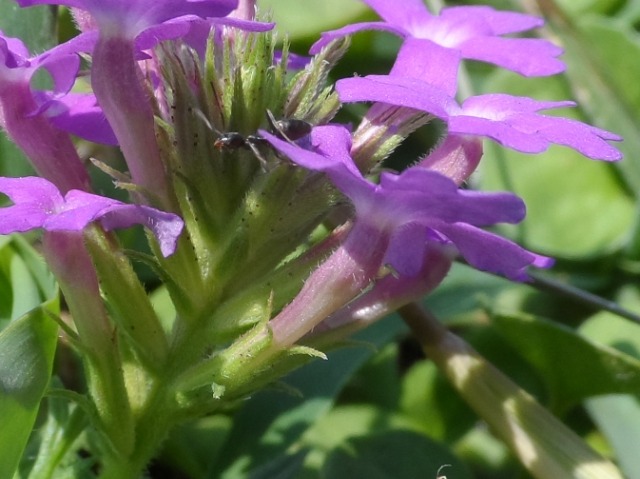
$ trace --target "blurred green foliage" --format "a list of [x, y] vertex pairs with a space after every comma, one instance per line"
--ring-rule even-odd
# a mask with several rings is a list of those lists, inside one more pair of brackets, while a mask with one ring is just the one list
[[[440, 473], [450, 478], [528, 478], [527, 473], [473, 413], [413, 343], [398, 317], [388, 318], [357, 337], [363, 343], [329, 353], [329, 361], [311, 363], [284, 380], [288, 388], [264, 391], [242, 403], [234, 414], [209, 417], [176, 429], [150, 473], [163, 478], [221, 479], [248, 478], [434, 478], [441, 465], [452, 464]], [[522, 155], [487, 144], [481, 170], [471, 179], [470, 187], [490, 190], [507, 189], [525, 198], [529, 216], [523, 224], [501, 231], [536, 251], [556, 257], [558, 262], [550, 274], [640, 312], [638, 277], [640, 273], [640, 82], [640, 0], [566, 0], [538, 2], [549, 23], [543, 34], [562, 44], [568, 69], [565, 77], [531, 79], [473, 64], [467, 69], [476, 93], [507, 92], [551, 100], [577, 99], [580, 107], [562, 113], [622, 135], [625, 160], [615, 165], [594, 162], [558, 146], [541, 155]], [[617, 462], [630, 479], [640, 478], [637, 446], [640, 442], [640, 325], [593, 309], [580, 302], [456, 266], [443, 285], [423, 303], [520, 386], [528, 390], [594, 447]], [[52, 361], [52, 328], [38, 308], [0, 334], [0, 345], [20, 334], [26, 350], [0, 350], [0, 368], [26, 355], [39, 368], [24, 389], [29, 396], [28, 408], [19, 414], [3, 383], [0, 417], [17, 420], [0, 426], [0, 443], [16, 439], [17, 452], [3, 453], [0, 467], [14, 468], [44, 389], [42, 375]], [[294, 52], [304, 54], [321, 31], [376, 17], [358, 0], [262, 0], [258, 5], [272, 11], [281, 32], [289, 34]], [[51, 298], [50, 278], [28, 248], [4, 240], [0, 246], [0, 319], [2, 327]], [[10, 0], [0, 1], [0, 27], [7, 34], [21, 37], [35, 53], [52, 45], [57, 37], [54, 11], [47, 6], [21, 10]], [[391, 63], [399, 41], [386, 33], [357, 35], [335, 75], [383, 73]], [[418, 131], [397, 153], [392, 164], [410, 164], [433, 145], [432, 129]], [[2, 137], [0, 141], [0, 174], [15, 176], [29, 173], [17, 150]], [[78, 461], [62, 463], [54, 478], [77, 471]], [[50, 419], [56, 408], [48, 409], [51, 438], [68, 426]], [[521, 2], [482, 1], [500, 8], [521, 9]], [[341, 117], [354, 121], [356, 110], [345, 109]], [[68, 450], [77, 455], [82, 441]]]

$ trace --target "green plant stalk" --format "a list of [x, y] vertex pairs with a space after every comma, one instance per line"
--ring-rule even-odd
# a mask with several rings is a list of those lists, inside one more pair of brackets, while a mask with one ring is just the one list
[[446, 330], [437, 319], [414, 303], [400, 309], [400, 313], [420, 342], [425, 353], [436, 365], [475, 412], [488, 423], [494, 433], [498, 435], [518, 458], [524, 467], [537, 479], [573, 478], [578, 479], [622, 479], [622, 475], [615, 465], [595, 453], [585, 442], [541, 405], [536, 400], [488, 362], [461, 338]]

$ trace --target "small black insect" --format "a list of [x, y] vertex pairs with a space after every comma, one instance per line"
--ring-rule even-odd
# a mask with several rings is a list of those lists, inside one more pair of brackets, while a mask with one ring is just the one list
[[241, 148], [250, 149], [261, 164], [261, 165], [265, 171], [268, 164], [266, 159], [262, 155], [259, 149], [259, 146], [270, 144], [264, 138], [258, 135], [252, 135], [244, 136], [237, 132], [229, 132], [225, 133], [220, 133], [220, 136], [214, 141], [214, 147], [220, 151], [227, 150], [236, 150]]
[[294, 142], [303, 138], [311, 133], [312, 129], [312, 125], [308, 122], [303, 120], [291, 118], [289, 119], [276, 120], [271, 111], [266, 109], [267, 118], [271, 127], [272, 133], [282, 139], [290, 142]]
[[[238, 132], [220, 132], [214, 128], [200, 111], [200, 117], [204, 120], [208, 127], [219, 135], [214, 143], [214, 147], [220, 151], [227, 150], [236, 150], [242, 148], [251, 150], [256, 158], [260, 161], [262, 166], [266, 171], [268, 163], [260, 151], [263, 147], [270, 148], [271, 146], [266, 139], [258, 135], [251, 135], [245, 136]], [[301, 139], [310, 134], [312, 129], [312, 125], [306, 121], [298, 119], [285, 119], [277, 120], [270, 110], [266, 110], [267, 119], [272, 133], [280, 139], [288, 141], [292, 143]]]

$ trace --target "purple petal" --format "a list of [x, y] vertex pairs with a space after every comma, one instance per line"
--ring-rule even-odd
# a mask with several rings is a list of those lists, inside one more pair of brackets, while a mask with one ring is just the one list
[[209, 38], [212, 30], [216, 25], [223, 26], [229, 26], [241, 29], [241, 30], [259, 32], [270, 31], [276, 24], [244, 20], [230, 17], [224, 17], [222, 18], [214, 18], [202, 19], [198, 18], [189, 22], [189, 32], [182, 36], [184, 42], [196, 51], [201, 59], [204, 59]]
[[0, 80], [10, 80], [16, 82], [19, 78], [26, 82], [30, 79], [36, 69], [28, 59], [29, 55], [24, 44], [18, 39], [10, 37], [6, 37], [0, 34]]
[[461, 44], [460, 49], [461, 53], [464, 58], [490, 63], [516, 72], [526, 77], [539, 76], [549, 76], [565, 71], [565, 64], [556, 58], [563, 53], [562, 49], [545, 40], [540, 39], [520, 38], [476, 37]]
[[272, 145], [275, 149], [287, 156], [292, 162], [311, 170], [326, 173], [337, 188], [350, 197], [357, 206], [363, 204], [367, 205], [371, 203], [369, 199], [376, 187], [365, 179], [357, 168], [349, 154], [351, 146], [351, 133], [341, 125], [325, 125], [315, 127], [310, 135], [313, 152], [279, 139], [265, 131], [259, 131]]
[[28, 49], [21, 39], [13, 37], [9, 37], [4, 34], [2, 30], [0, 30], [0, 58], [4, 58], [3, 62], [8, 68], [13, 68], [17, 66], [27, 58], [28, 58], [30, 54]]
[[488, 137], [500, 144], [524, 153], [539, 153], [545, 151], [550, 143], [538, 135], [533, 135], [527, 132], [523, 132], [514, 128], [507, 122], [499, 121], [471, 116], [460, 115], [450, 118], [448, 125], [449, 134], [459, 134], [481, 136]]
[[574, 149], [589, 158], [607, 161], [616, 161], [621, 159], [623, 155], [620, 151], [606, 142], [609, 141], [620, 141], [622, 138], [607, 131], [570, 119], [538, 115], [538, 118], [542, 117], [540, 134], [551, 143], [567, 146]]
[[479, 226], [486, 226], [502, 222], [517, 223], [523, 219], [526, 211], [523, 201], [515, 195], [508, 193], [491, 193], [462, 190], [450, 179], [436, 172], [419, 167], [412, 167], [399, 174], [383, 172], [380, 179], [380, 188], [385, 191], [389, 201], [396, 199], [402, 199], [407, 210], [412, 212], [403, 216], [412, 217], [412, 221], [428, 222], [431, 217], [449, 223], [465, 222]]
[[[561, 49], [544, 40], [538, 39], [498, 38], [502, 35], [526, 31], [541, 26], [543, 22], [540, 18], [513, 12], [501, 12], [487, 6], [453, 7], [443, 9], [439, 15], [431, 15], [421, 0], [404, 1], [400, 4], [392, 0], [363, 0], [375, 10], [385, 21], [384, 23], [365, 23], [352, 25], [330, 32], [323, 33], [321, 39], [312, 47], [311, 52], [316, 53], [332, 40], [364, 30], [382, 30], [394, 33], [403, 38], [429, 40], [450, 51], [454, 55], [473, 60], [485, 61], [517, 72], [526, 76], [552, 75], [564, 70], [564, 64], [555, 58], [562, 53]], [[438, 80], [433, 72], [423, 77], [424, 80], [439, 86], [451, 82], [453, 77], [449, 77], [450, 68], [445, 62], [446, 80]], [[428, 56], [415, 47], [412, 51], [414, 62], [421, 63], [428, 60]], [[430, 67], [432, 72], [438, 71], [439, 63], [431, 63], [414, 67], [420, 69]]]
[[440, 88], [412, 78], [372, 75], [367, 77], [338, 80], [336, 90], [342, 102], [372, 101], [411, 108], [437, 116], [447, 122], [449, 134], [486, 136], [503, 145], [527, 153], [538, 153], [544, 151], [552, 144], [568, 146], [592, 159], [615, 161], [622, 157], [621, 153], [606, 142], [621, 140], [617, 135], [570, 119], [547, 116], [535, 113], [540, 110], [574, 106], [574, 102], [544, 102], [525, 97], [517, 97], [504, 94], [481, 95], [467, 99], [461, 107], [456, 104], [454, 99]]
[[146, 206], [127, 204], [108, 198], [76, 190], [70, 190], [63, 199], [57, 188], [47, 180], [38, 177], [10, 178], [0, 177], [0, 192], [8, 196], [14, 204], [0, 209], [0, 234], [8, 234], [14, 232], [22, 232], [37, 228], [43, 228], [49, 231], [81, 231], [92, 221], [100, 221], [106, 229], [124, 228], [137, 224], [141, 224], [149, 228], [158, 240], [162, 254], [166, 257], [173, 253], [183, 226], [182, 220], [176, 215], [160, 211]]
[[9, 234], [15, 232], [23, 232], [42, 227], [47, 219], [64, 201], [57, 188], [51, 183], [39, 177], [12, 178], [0, 177], [0, 192], [6, 195], [15, 204], [0, 208], [0, 234]]
[[570, 147], [590, 158], [608, 161], [618, 160], [623, 156], [618, 150], [607, 143], [607, 141], [620, 141], [620, 137], [607, 131], [570, 119], [536, 114], [540, 110], [573, 106], [574, 102], [541, 102], [525, 97], [517, 97], [501, 94], [474, 96], [463, 103], [461, 113], [449, 119], [449, 133], [472, 134], [487, 136], [504, 145], [522, 152], [533, 153], [544, 151], [553, 143]]
[[21, 41], [0, 35], [0, 59], [4, 57], [4, 61], [0, 60], [0, 65], [4, 65], [5, 69], [0, 66], [0, 77], [6, 76], [14, 81], [19, 77], [24, 81], [28, 81], [39, 68], [45, 68], [53, 81], [54, 87], [53, 94], [60, 96], [70, 91], [75, 82], [80, 63], [80, 58], [77, 53], [81, 52], [90, 51], [95, 44], [96, 36], [94, 32], [77, 36], [68, 42], [57, 46], [33, 58], [28, 58], [29, 54]]
[[[305, 68], [310, 62], [312, 57], [303, 55], [299, 55], [291, 52], [287, 52], [287, 63], [286, 68], [289, 70], [301, 70]], [[282, 50], [277, 50], [274, 54], [274, 63], [278, 63], [282, 61]]]
[[360, 102], [364, 101], [385, 103], [398, 106], [402, 106], [426, 112], [443, 119], [449, 118], [449, 111], [458, 109], [455, 100], [443, 90], [416, 79], [411, 78], [371, 75], [361, 78], [357, 77], [339, 80], [335, 87], [340, 99], [344, 103]]
[[297, 145], [283, 141], [266, 132], [260, 132], [275, 148], [300, 166], [327, 173], [335, 185], [352, 200], [356, 210], [356, 225], [367, 225], [356, 230], [388, 237], [383, 262], [391, 265], [398, 274], [411, 276], [418, 273], [426, 250], [432, 242], [446, 245], [453, 242], [462, 255], [474, 266], [520, 280], [526, 279], [525, 268], [531, 265], [543, 267], [550, 265], [550, 260], [533, 254], [508, 241], [475, 228], [502, 222], [517, 223], [525, 216], [525, 206], [521, 199], [509, 193], [488, 193], [460, 190], [452, 180], [436, 172], [420, 167], [412, 167], [399, 174], [382, 172], [379, 185], [372, 184], [359, 173], [349, 155], [350, 135], [346, 129], [330, 125], [314, 128], [311, 135], [314, 151], [307, 151]]
[[[190, 30], [192, 21], [199, 17], [183, 17], [178, 20], [152, 25], [146, 28], [135, 37], [135, 47], [137, 51], [150, 50], [161, 42], [167, 40], [181, 38], [188, 34]], [[143, 57], [139, 57], [138, 60], [146, 59]]]
[[458, 75], [459, 66], [461, 61], [461, 55], [459, 51], [444, 47], [426, 39], [417, 39], [409, 37], [404, 41], [399, 51], [393, 67], [389, 75], [398, 78], [413, 78], [429, 84], [454, 98], [457, 91]]
[[454, 24], [458, 23], [481, 22], [491, 34], [496, 35], [523, 32], [531, 29], [540, 27], [544, 25], [544, 20], [537, 17], [520, 13], [507, 11], [499, 11], [487, 6], [461, 6], [444, 8], [440, 14], [440, 18], [448, 23]]
[[14, 82], [19, 78], [27, 82], [39, 68], [44, 67], [50, 74], [57, 92], [65, 93], [70, 90], [74, 82], [81, 61], [74, 51], [69, 51], [65, 48], [56, 47], [38, 56], [31, 58], [24, 44], [17, 38], [6, 37], [0, 31], [0, 78], [4, 77]]
[[530, 266], [541, 268], [547, 268], [553, 266], [553, 259], [537, 255], [522, 248], [511, 241], [467, 224], [459, 223], [452, 225], [442, 225], [438, 227], [455, 245], [461, 254], [469, 264], [478, 269], [499, 274], [516, 281], [526, 281], [528, 277], [525, 270]]
[[402, 0], [401, 7], [397, 0], [363, 0], [363, 2], [370, 6], [382, 19], [391, 24], [399, 26], [406, 26], [416, 22], [424, 21], [430, 18], [431, 16], [422, 0]]
[[100, 222], [106, 230], [127, 228], [136, 224], [140, 224], [148, 228], [157, 239], [161, 252], [164, 257], [168, 257], [174, 253], [177, 246], [177, 242], [184, 226], [183, 222], [177, 215], [158, 210], [142, 205], [121, 205], [117, 207], [113, 207], [108, 211], [103, 212]]
[[53, 81], [55, 93], [66, 93], [70, 91], [74, 84], [80, 65], [80, 56], [75, 55], [67, 55], [60, 57], [53, 55], [48, 55], [39, 62], [39, 65], [46, 69], [49, 73]]
[[118, 141], [102, 110], [97, 104], [95, 96], [88, 94], [78, 94], [70, 93], [58, 100], [50, 99], [43, 103], [43, 111], [50, 119], [56, 128], [92, 142], [112, 146], [118, 145]]
[[49, 231], [80, 231], [85, 228], [88, 224], [100, 218], [103, 212], [116, 205], [125, 205], [122, 203], [112, 199], [77, 190], [71, 190], [65, 195], [64, 202], [48, 219], [42, 227]]
[[384, 265], [391, 265], [395, 273], [403, 277], [415, 277], [421, 271], [426, 250], [425, 245], [427, 241], [427, 234], [424, 226], [416, 224], [407, 224], [395, 230], [392, 234], [390, 239], [389, 246], [383, 261]]
[[362, 177], [349, 154], [351, 143], [351, 136], [349, 130], [339, 125], [326, 125], [313, 128], [310, 136], [314, 151], [309, 151], [289, 142], [280, 139], [268, 132], [262, 130], [258, 132], [275, 148], [280, 152], [286, 155], [295, 163], [308, 169], [327, 173], [344, 172], [356, 177]]
[[462, 111], [466, 114], [470, 114], [476, 116], [489, 118], [494, 117], [499, 118], [503, 118], [507, 116], [511, 113], [519, 112], [527, 112], [531, 113], [547, 109], [552, 109], [576, 106], [575, 102], [569, 101], [540, 101], [527, 97], [512, 96], [505, 94], [487, 94], [471, 97], [465, 100], [462, 106]]

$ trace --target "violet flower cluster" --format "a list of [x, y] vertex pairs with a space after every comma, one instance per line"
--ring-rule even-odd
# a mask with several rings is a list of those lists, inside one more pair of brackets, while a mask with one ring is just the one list
[[[275, 46], [272, 23], [256, 21], [254, 2], [229, 0], [16, 0], [21, 7], [51, 3], [71, 7], [80, 35], [40, 55], [30, 55], [21, 40], [0, 34], [0, 126], [25, 154], [40, 177], [0, 179], [0, 190], [13, 204], [0, 210], [0, 234], [44, 229], [44, 254], [59, 281], [73, 317], [72, 333], [83, 347], [88, 389], [105, 477], [136, 477], [175, 422], [224, 407], [304, 362], [304, 356], [323, 354], [310, 347], [336, 335], [341, 337], [432, 291], [444, 278], [457, 255], [475, 268], [526, 282], [528, 267], [548, 268], [553, 262], [483, 228], [502, 223], [519, 223], [526, 215], [523, 201], [511, 193], [486, 193], [461, 188], [482, 157], [482, 137], [522, 152], [538, 154], [554, 144], [570, 147], [593, 159], [612, 161], [622, 156], [609, 142], [620, 137], [574, 120], [538, 112], [575, 105], [571, 101], [549, 102], [497, 93], [456, 100], [461, 61], [481, 60], [526, 76], [552, 75], [563, 71], [559, 48], [542, 39], [506, 37], [542, 26], [540, 18], [481, 6], [446, 8], [436, 15], [429, 12], [420, 0], [363, 0], [382, 20], [352, 25], [322, 35], [307, 61]], [[348, 36], [370, 28], [402, 37], [402, 45], [390, 74], [341, 79], [333, 87], [324, 83], [329, 70], [346, 51]], [[150, 263], [170, 295], [176, 314], [171, 326], [162, 325], [113, 230], [136, 224], [147, 227], [151, 252], [135, 256]], [[434, 149], [404, 171], [376, 174], [384, 158], [409, 134], [435, 117], [445, 123], [447, 132]], [[72, 137], [102, 145], [103, 152], [117, 145], [126, 167], [115, 167], [98, 157], [90, 164], [130, 195], [126, 203], [93, 192], [87, 163], [81, 159]], [[342, 103], [374, 102], [356, 130], [331, 122]], [[80, 59], [90, 56], [90, 93], [76, 93], [73, 87], [83, 82]], [[52, 77], [52, 91], [37, 91], [30, 82], [40, 68]], [[130, 361], [137, 361], [139, 381], [135, 383], [119, 374]], [[294, 120], [309, 126], [310, 134], [293, 132]]]

